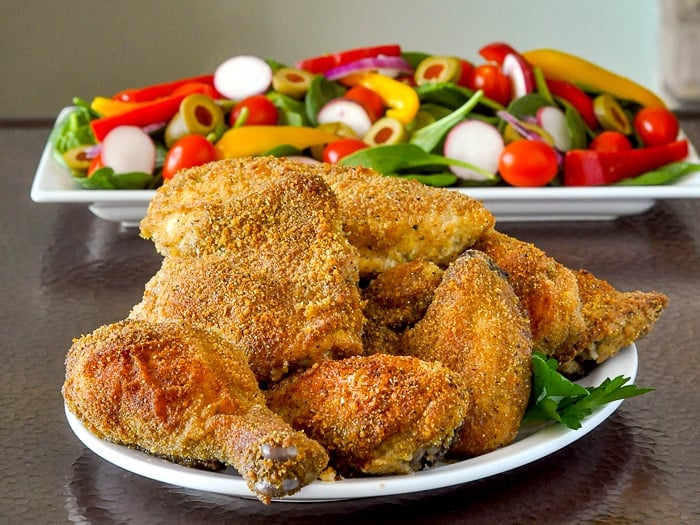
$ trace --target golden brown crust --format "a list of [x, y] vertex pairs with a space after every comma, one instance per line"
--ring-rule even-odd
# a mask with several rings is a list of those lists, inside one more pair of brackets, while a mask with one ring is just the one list
[[412, 357], [377, 354], [321, 363], [274, 386], [267, 394], [268, 406], [296, 428], [302, 430], [325, 446], [331, 458], [331, 465], [343, 474], [403, 474], [416, 470], [439, 459], [453, 440], [456, 427], [460, 426], [468, 405], [468, 396], [458, 374], [437, 363], [428, 363]]
[[[217, 327], [244, 349], [257, 378], [262, 382], [278, 381], [291, 370], [310, 365], [319, 360], [361, 354], [363, 317], [358, 286], [357, 252], [348, 242], [342, 230], [335, 197], [321, 178], [291, 173], [261, 182], [248, 194], [221, 204], [209, 204], [199, 213], [195, 213], [199, 230], [193, 236], [191, 229], [170, 245], [160, 271], [147, 283], [142, 301], [132, 309], [130, 317], [157, 321], [182, 319]], [[158, 214], [160, 200], [149, 211], [149, 220]]]
[[650, 331], [669, 302], [668, 297], [662, 293], [637, 291], [627, 292], [619, 291], [607, 282], [584, 270], [580, 270], [575, 273], [583, 306], [583, 314], [587, 327], [571, 349], [572, 358], [561, 365], [561, 371], [574, 376], [582, 375], [594, 364], [599, 364], [618, 352], [622, 348], [644, 336]]
[[515, 439], [529, 399], [531, 376], [532, 341], [527, 318], [517, 297], [503, 274], [483, 252], [468, 250], [447, 269], [424, 318], [404, 333], [402, 341], [405, 353], [427, 360], [438, 361], [461, 375], [470, 394], [471, 403], [458, 438], [449, 453], [461, 456], [476, 456], [506, 445]]
[[224, 160], [183, 171], [157, 191], [141, 224], [142, 235], [153, 240], [160, 253], [190, 254], [197, 249], [197, 237], [206, 231], [208, 206], [242, 198], [270, 180], [291, 174], [322, 177], [336, 194], [342, 214], [341, 219], [349, 240], [360, 252], [359, 270], [362, 277], [370, 277], [399, 263], [417, 259], [425, 259], [442, 266], [450, 262], [494, 224], [494, 217], [480, 202], [462, 193], [424, 186], [418, 182], [383, 176], [369, 169], [326, 164], [312, 165], [271, 157]]
[[482, 250], [494, 260], [496, 264], [508, 274], [508, 279], [515, 292], [528, 312], [535, 349], [557, 359], [561, 363], [571, 359], [571, 346], [583, 333], [585, 326], [575, 273], [555, 260], [533, 244], [525, 242], [494, 230], [481, 237], [475, 245], [475, 249]]
[[[62, 391], [67, 407], [96, 435], [114, 442], [138, 447], [155, 454], [208, 461], [216, 460], [234, 466], [261, 500], [269, 502], [270, 498], [294, 492], [317, 477], [327, 462], [327, 455], [320, 445], [292, 429], [280, 418], [266, 408], [264, 398], [242, 352], [234, 347], [215, 329], [201, 328], [185, 323], [151, 323], [127, 320], [104, 326], [75, 340], [66, 357], [66, 377]], [[269, 451], [284, 455], [273, 459]], [[295, 448], [295, 454], [287, 453]]]

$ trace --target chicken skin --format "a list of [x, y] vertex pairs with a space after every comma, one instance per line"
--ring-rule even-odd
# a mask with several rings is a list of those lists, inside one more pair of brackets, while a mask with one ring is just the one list
[[644, 336], [650, 331], [669, 302], [668, 297], [658, 292], [633, 291], [629, 292], [619, 291], [607, 282], [584, 270], [580, 270], [575, 273], [583, 306], [583, 314], [586, 324], [586, 328], [581, 336], [574, 344], [571, 353], [573, 357], [559, 366], [561, 372], [574, 377], [585, 375], [592, 367], [603, 362], [624, 347]]
[[467, 387], [471, 402], [456, 441], [450, 449], [450, 454], [457, 456], [475, 456], [489, 452], [512, 442], [516, 436], [529, 400], [532, 370], [531, 365], [532, 339], [526, 314], [504, 274], [483, 252], [468, 250], [447, 268], [424, 317], [413, 327], [404, 332], [401, 342], [405, 353], [425, 360], [440, 362], [450, 369], [460, 374]]
[[240, 198], [271, 179], [291, 174], [322, 177], [334, 192], [338, 200], [343, 228], [350, 242], [359, 252], [359, 271], [361, 277], [371, 277], [402, 262], [423, 259], [445, 267], [494, 224], [494, 217], [480, 202], [464, 194], [426, 186], [417, 182], [384, 176], [365, 168], [325, 164], [311, 165], [290, 160], [271, 157], [224, 160], [185, 170], [158, 190], [141, 225], [141, 236], [152, 239], [161, 254], [191, 254], [199, 248], [198, 238], [206, 238], [211, 223], [209, 207]]
[[315, 480], [327, 464], [328, 456], [321, 445], [291, 427], [266, 407], [264, 397], [247, 363], [245, 355], [217, 331], [183, 323], [152, 323], [126, 320], [102, 327], [75, 340], [66, 357], [66, 376], [62, 391], [67, 407], [97, 436], [119, 444], [137, 447], [154, 454], [201, 461], [220, 461], [236, 468], [254, 494], [263, 502], [293, 493]]
[[507, 273], [509, 282], [517, 295], [528, 312], [535, 350], [540, 351], [562, 363], [572, 359], [572, 345], [582, 334], [585, 329], [585, 325], [576, 277], [573, 271], [558, 262], [534, 245], [520, 240], [492, 229], [475, 243], [475, 249], [483, 251], [502, 269]]
[[326, 361], [277, 383], [266, 393], [268, 406], [294, 427], [320, 442], [329, 453], [331, 466], [343, 475], [369, 475], [406, 474], [431, 465], [441, 458], [454, 440], [456, 429], [461, 426], [469, 404], [469, 396], [458, 374], [437, 363], [428, 363], [412, 357], [377, 354], [370, 356], [359, 356], [337, 361]]
[[358, 285], [357, 252], [348, 242], [342, 230], [335, 196], [320, 177], [292, 173], [259, 183], [250, 193], [225, 203], [201, 205], [208, 211], [203, 215], [179, 215], [182, 222], [202, 228], [196, 235], [182, 237], [175, 247], [168, 249], [160, 269], [146, 285], [142, 301], [133, 307], [129, 317], [157, 322], [181, 319], [218, 328], [246, 353], [251, 367], [259, 381], [265, 384], [279, 380], [289, 372], [324, 359], [362, 354], [362, 331], [364, 319]]

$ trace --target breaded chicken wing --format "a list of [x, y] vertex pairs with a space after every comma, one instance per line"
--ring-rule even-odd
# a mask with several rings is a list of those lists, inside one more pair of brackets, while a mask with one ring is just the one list
[[502, 269], [507, 273], [509, 282], [517, 295], [528, 312], [535, 349], [555, 358], [561, 363], [568, 361], [572, 356], [572, 344], [584, 333], [585, 325], [576, 277], [573, 271], [558, 262], [534, 245], [497, 231], [492, 230], [479, 239], [473, 247], [486, 253]]
[[209, 206], [240, 198], [268, 180], [292, 173], [309, 176], [320, 176], [330, 185], [339, 202], [343, 227], [350, 241], [360, 252], [359, 269], [361, 277], [371, 277], [402, 262], [424, 259], [444, 267], [494, 224], [494, 217], [480, 202], [464, 194], [426, 186], [417, 182], [383, 176], [369, 169], [326, 164], [313, 165], [274, 157], [259, 157], [224, 160], [183, 171], [157, 191], [141, 224], [141, 235], [152, 240], [161, 253], [190, 254], [198, 248], [197, 238], [207, 236]]
[[264, 398], [242, 352], [215, 330], [195, 327], [186, 323], [153, 324], [140, 321], [121, 321], [98, 329], [74, 341], [66, 357], [66, 376], [62, 391], [67, 406], [90, 430], [100, 437], [116, 443], [137, 447], [154, 454], [199, 461], [219, 461], [235, 467], [259, 499], [267, 504], [271, 498], [292, 494], [316, 479], [329, 460], [325, 450], [316, 442], [291, 427], [266, 407]]
[[442, 281], [435, 291], [435, 296], [424, 317], [412, 328], [403, 333], [402, 343], [405, 353], [425, 360], [437, 361], [460, 374], [469, 391], [471, 403], [456, 441], [449, 453], [459, 456], [477, 456], [508, 444], [515, 439], [528, 403], [530, 393], [532, 340], [527, 317], [518, 299], [503, 273], [483, 252], [468, 250], [445, 271]]
[[[208, 212], [195, 218], [186, 213], [179, 218], [201, 230], [195, 235], [182, 234], [177, 250], [170, 249], [160, 269], [146, 285], [142, 301], [131, 310], [130, 318], [157, 321], [182, 319], [219, 328], [247, 354], [252, 369], [261, 383], [276, 382], [290, 371], [324, 359], [362, 354], [362, 330], [364, 319], [358, 285], [357, 252], [347, 241], [341, 227], [335, 197], [323, 180], [316, 176], [291, 173], [263, 182], [249, 193], [225, 203], [203, 205]], [[157, 202], [151, 209], [154, 214], [160, 209]]]
[[294, 427], [320, 442], [327, 450], [331, 459], [330, 465], [343, 475], [366, 474], [405, 474], [433, 464], [445, 453], [455, 437], [455, 430], [462, 424], [469, 402], [469, 396], [458, 374], [437, 363], [428, 363], [412, 357], [377, 354], [324, 362], [274, 385], [266, 394], [268, 406]]
[[644, 336], [650, 331], [669, 302], [668, 297], [662, 293], [638, 291], [627, 292], [619, 291], [607, 282], [584, 270], [580, 270], [575, 273], [583, 306], [583, 314], [586, 324], [586, 329], [573, 346], [572, 353], [574, 357], [560, 365], [560, 371], [571, 376], [582, 376], [593, 366], [601, 363], [636, 340]]

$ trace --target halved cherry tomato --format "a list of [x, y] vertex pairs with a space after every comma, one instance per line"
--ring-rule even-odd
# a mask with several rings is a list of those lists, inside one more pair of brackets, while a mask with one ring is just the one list
[[166, 155], [162, 172], [164, 180], [170, 180], [179, 170], [201, 165], [218, 159], [218, 153], [214, 145], [202, 135], [195, 134], [191, 134], [183, 137], [175, 142]]
[[299, 69], [303, 69], [312, 73], [322, 73], [332, 68], [346, 64], [365, 58], [376, 57], [380, 55], [387, 56], [397, 56], [401, 54], [401, 49], [400, 45], [392, 44], [387, 45], [383, 45], [359, 48], [345, 50], [332, 54], [323, 55], [300, 60], [295, 64]]
[[370, 147], [364, 141], [354, 138], [341, 138], [326, 145], [323, 152], [323, 161], [329, 163], [336, 163], [346, 156], [357, 151]]
[[507, 145], [501, 154], [499, 161], [499, 172], [504, 181], [513, 186], [526, 187], [534, 187], [547, 185], [557, 175], [559, 168], [557, 156], [553, 148], [544, 142], [532, 140], [518, 140]]
[[385, 106], [382, 98], [374, 91], [361, 85], [358, 85], [351, 88], [345, 93], [344, 98], [350, 99], [361, 104], [373, 122], [379, 119], [384, 114]]
[[232, 127], [236, 123], [240, 116], [242, 111], [247, 108], [248, 114], [243, 125], [276, 125], [278, 122], [278, 110], [274, 103], [263, 94], [250, 96], [236, 103], [231, 111], [229, 119], [229, 123]]
[[603, 151], [612, 152], [627, 151], [632, 149], [631, 141], [621, 132], [611, 130], [607, 130], [602, 132], [593, 139], [588, 148], [595, 151]]
[[474, 68], [468, 87], [475, 90], [483, 90], [485, 96], [503, 105], [507, 105], [510, 101], [512, 97], [512, 88], [510, 79], [502, 72], [499, 66], [492, 64], [483, 64]]
[[635, 130], [639, 135], [645, 146], [649, 147], [666, 145], [676, 140], [680, 129], [679, 123], [675, 115], [669, 109], [653, 107], [647, 107], [641, 109], [635, 116], [633, 120], [633, 125]]

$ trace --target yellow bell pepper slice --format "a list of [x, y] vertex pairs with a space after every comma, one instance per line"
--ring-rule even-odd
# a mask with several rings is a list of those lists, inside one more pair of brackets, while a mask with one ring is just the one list
[[415, 117], [420, 107], [420, 100], [415, 90], [410, 86], [404, 83], [382, 74], [370, 72], [357, 72], [342, 78], [341, 82], [346, 85], [351, 86], [361, 85], [377, 93], [387, 107], [386, 116], [397, 120], [405, 125], [410, 123]]
[[220, 138], [216, 144], [224, 158], [236, 158], [259, 155], [277, 147], [287, 145], [302, 150], [312, 146], [329, 143], [339, 138], [336, 134], [317, 128], [299, 126], [279, 125], [254, 125], [244, 126], [228, 129]]
[[636, 102], [645, 107], [666, 107], [665, 102], [653, 92], [628, 78], [615, 73], [575, 55], [552, 49], [537, 49], [522, 53], [523, 57], [533, 66], [541, 69], [545, 77], [568, 81], [590, 90], [602, 93], [606, 92], [617, 98]]

